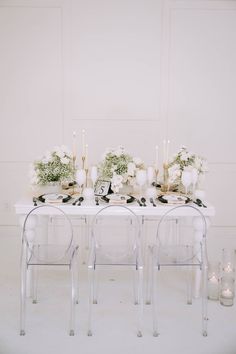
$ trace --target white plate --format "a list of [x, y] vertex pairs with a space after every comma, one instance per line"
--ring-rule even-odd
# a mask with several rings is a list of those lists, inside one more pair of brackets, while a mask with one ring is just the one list
[[71, 197], [69, 195], [60, 193], [48, 193], [50, 194], [45, 194], [39, 197], [39, 200], [46, 203], [63, 203], [68, 201]]
[[175, 195], [169, 194], [171, 195], [166, 195], [162, 196], [162, 199], [166, 200], [168, 204], [185, 204], [188, 200], [189, 199], [185, 196], [179, 195]]
[[101, 197], [101, 199], [112, 204], [122, 204], [131, 203], [136, 199], [133, 197], [128, 195], [118, 194], [113, 193], [115, 194], [110, 194], [106, 196]]
[[130, 199], [130, 196], [119, 194], [115, 194], [116, 193], [112, 194], [109, 194], [105, 197], [108, 199], [112, 201], [114, 200], [115, 201], [126, 201]]

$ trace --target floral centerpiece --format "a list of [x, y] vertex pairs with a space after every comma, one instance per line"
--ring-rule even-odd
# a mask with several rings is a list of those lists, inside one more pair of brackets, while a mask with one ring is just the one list
[[64, 146], [57, 146], [52, 149], [52, 151], [48, 151], [39, 159], [33, 162], [31, 166], [30, 174], [31, 180], [31, 184], [36, 185], [44, 185], [57, 182], [61, 183], [73, 179], [73, 160], [72, 155], [68, 148]]
[[186, 147], [182, 146], [178, 152], [174, 154], [170, 161], [168, 165], [169, 183], [179, 185], [181, 188], [181, 179], [183, 171], [190, 171], [193, 177], [192, 180], [197, 183], [201, 174], [202, 176], [208, 170], [207, 163], [206, 159], [194, 153], [188, 151]]
[[120, 189], [126, 185], [133, 186], [135, 185], [135, 179], [137, 170], [144, 169], [144, 163], [140, 158], [136, 157], [132, 157], [130, 154], [126, 153], [123, 147], [121, 145], [116, 149], [108, 149], [105, 153], [102, 161], [99, 165], [99, 174], [101, 179], [107, 180], [111, 181], [111, 189], [116, 193], [118, 193]]

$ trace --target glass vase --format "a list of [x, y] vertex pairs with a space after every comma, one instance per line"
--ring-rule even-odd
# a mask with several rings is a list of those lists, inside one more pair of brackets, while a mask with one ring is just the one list
[[233, 277], [229, 275], [227, 275], [221, 278], [220, 300], [220, 304], [224, 306], [232, 306], [234, 302], [235, 290], [235, 281]]
[[211, 300], [219, 300], [219, 294], [220, 276], [220, 263], [211, 263], [209, 264], [208, 277], [208, 299]]
[[221, 274], [220, 295], [220, 303], [224, 306], [232, 306], [234, 302], [235, 290], [235, 250], [229, 249], [223, 249], [222, 252], [222, 265]]

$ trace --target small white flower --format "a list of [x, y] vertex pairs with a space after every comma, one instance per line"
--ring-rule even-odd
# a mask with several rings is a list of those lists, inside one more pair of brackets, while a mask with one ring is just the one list
[[68, 165], [70, 161], [69, 158], [65, 157], [61, 158], [61, 161], [62, 163], [67, 165], [67, 163]]
[[114, 172], [116, 171], [117, 167], [117, 165], [112, 165], [111, 170], [111, 172], [115, 173]]
[[137, 167], [138, 166], [139, 166], [143, 164], [143, 160], [142, 162], [141, 158], [137, 157], [135, 157], [134, 156], [133, 161]]
[[191, 165], [189, 165], [184, 167], [183, 171], [191, 172], [191, 174], [194, 167]]
[[128, 177], [128, 173], [125, 173], [122, 175], [123, 177], [122, 183], [127, 183], [129, 175]]
[[180, 165], [176, 163], [177, 164], [172, 165], [174, 166], [169, 167], [168, 171], [171, 176], [176, 170], [180, 170]]
[[195, 159], [194, 164], [197, 169], [200, 170], [202, 165], [202, 159], [197, 156]]
[[53, 150], [52, 151], [52, 152], [56, 152], [61, 151], [61, 148], [58, 146], [54, 146]]
[[187, 161], [188, 160], [188, 156], [186, 152], [183, 152], [180, 157], [180, 160], [183, 161]]
[[177, 158], [178, 157], [178, 153], [176, 153], [172, 155], [170, 159], [170, 162], [174, 162]]
[[201, 172], [207, 172], [208, 170], [208, 164], [206, 160], [202, 160]]
[[44, 155], [41, 159], [43, 163], [47, 163], [51, 161], [52, 157], [52, 153], [50, 151], [46, 151]]
[[178, 179], [181, 175], [180, 165], [179, 164], [175, 164], [168, 169], [169, 177], [169, 181], [170, 183], [174, 183], [176, 179]]
[[122, 189], [123, 183], [122, 185], [123, 178], [122, 176], [115, 173], [114, 173], [112, 178], [111, 181], [111, 185], [112, 189], [114, 192], [118, 192], [121, 187]]
[[136, 168], [135, 163], [131, 162], [129, 163], [128, 164], [127, 168], [128, 168], [127, 172], [129, 176], [134, 176], [135, 174], [135, 170]]
[[64, 152], [66, 154], [70, 153], [70, 151], [67, 146], [64, 145], [63, 144], [60, 148], [62, 152]]
[[124, 147], [123, 146], [119, 146], [117, 149], [117, 150], [114, 151], [114, 154], [118, 157], [120, 157], [123, 153], [124, 155]]
[[58, 150], [56, 153], [57, 156], [62, 159], [63, 158], [65, 157], [65, 153], [61, 150]]

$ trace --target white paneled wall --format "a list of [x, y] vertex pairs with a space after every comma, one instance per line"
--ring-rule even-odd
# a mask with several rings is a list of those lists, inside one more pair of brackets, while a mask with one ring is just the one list
[[[1, 175], [0, 225], [14, 225], [16, 221], [13, 204], [28, 188], [28, 164], [41, 153], [57, 144], [71, 144], [72, 132], [76, 130], [80, 138], [82, 129], [86, 129], [90, 162], [96, 163], [105, 149], [122, 144], [133, 154], [142, 157], [148, 165], [153, 162], [156, 144], [162, 145], [162, 140], [167, 136], [171, 141], [171, 148], [173, 152], [183, 143], [192, 150], [208, 158], [210, 171], [205, 182], [208, 197], [216, 207], [217, 214], [213, 222], [210, 243], [216, 238], [216, 249], [235, 241], [233, 236], [236, 230], [234, 204], [236, 197], [234, 182], [236, 176], [235, 141], [236, 126], [234, 120], [236, 116], [235, 94], [236, 90], [236, 1], [218, 0], [18, 0], [0, 0], [0, 157]], [[82, 144], [78, 140], [78, 154]]]

